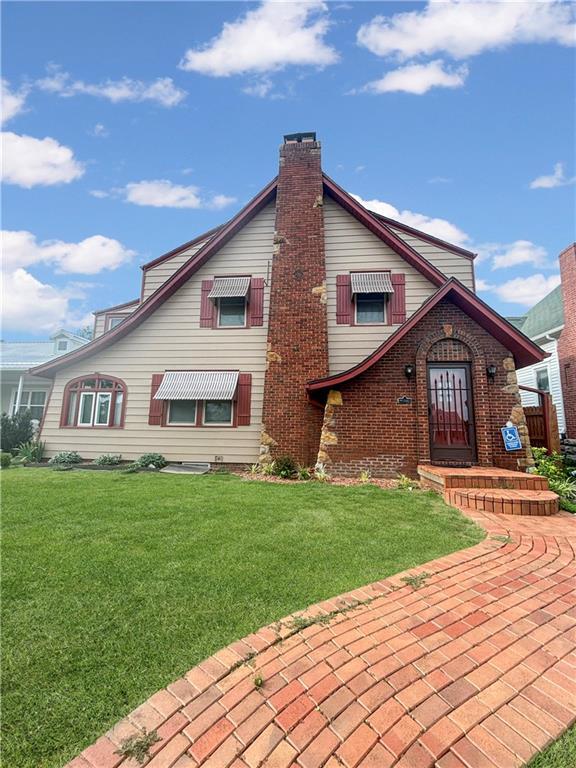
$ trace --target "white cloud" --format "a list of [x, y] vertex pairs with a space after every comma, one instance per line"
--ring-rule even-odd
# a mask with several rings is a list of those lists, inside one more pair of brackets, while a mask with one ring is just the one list
[[556, 43], [567, 46], [574, 45], [574, 10], [571, 3], [552, 0], [548, 2], [471, 2], [467, 0], [454, 0], [450, 2], [430, 2], [424, 9], [385, 16], [379, 15], [360, 27], [357, 36], [357, 41], [378, 56], [394, 56], [401, 60], [443, 53], [457, 59], [463, 59], [486, 51], [523, 43]]
[[10, 231], [6, 230], [2, 232], [3, 250], [3, 269], [10, 273], [35, 264], [50, 264], [60, 273], [96, 274], [104, 270], [114, 270], [128, 262], [135, 256], [135, 252], [125, 247], [117, 240], [100, 235], [91, 236], [77, 243], [69, 243], [59, 240], [51, 240], [38, 242], [33, 234], [27, 231]]
[[109, 191], [99, 190], [93, 190], [89, 193], [96, 198], [115, 197], [121, 197], [127, 202], [142, 206], [147, 206], [160, 208], [215, 209], [221, 209], [235, 202], [236, 198], [221, 194], [216, 194], [209, 196], [203, 195], [199, 187], [191, 185], [179, 185], [165, 179], [158, 180], [146, 180], [128, 183], [125, 187], [113, 189]]
[[412, 64], [386, 73], [383, 78], [370, 82], [363, 87], [362, 91], [378, 94], [393, 92], [403, 92], [421, 95], [435, 87], [454, 88], [463, 87], [468, 74], [468, 69], [465, 64], [455, 68], [445, 68], [444, 62], [440, 60], [435, 60], [425, 64]]
[[552, 174], [538, 177], [530, 183], [530, 189], [550, 189], [570, 185], [576, 183], [576, 176], [568, 179], [565, 175], [564, 168], [562, 163], [556, 163]]
[[485, 280], [481, 278], [477, 278], [476, 281], [476, 290], [479, 291], [489, 291], [493, 289], [494, 287], [493, 285], [489, 283]]
[[560, 275], [556, 274], [547, 277], [540, 273], [525, 277], [519, 277], [508, 281], [494, 288], [494, 291], [502, 301], [511, 303], [520, 304], [527, 307], [532, 306], [542, 299], [552, 290], [560, 284]]
[[126, 101], [131, 102], [138, 102], [151, 101], [168, 108], [178, 105], [186, 96], [187, 92], [176, 86], [172, 78], [166, 77], [147, 82], [124, 77], [118, 80], [107, 80], [101, 83], [90, 84], [80, 80], [74, 80], [69, 73], [62, 71], [57, 65], [50, 65], [47, 77], [37, 80], [35, 85], [43, 91], [57, 94], [62, 97], [71, 97], [79, 95], [89, 95], [104, 98], [114, 103]]
[[220, 33], [202, 48], [188, 49], [179, 65], [182, 69], [216, 77], [223, 77], [239, 74], [277, 71], [291, 65], [323, 67], [335, 63], [338, 59], [338, 53], [323, 41], [329, 27], [326, 4], [320, 0], [305, 0], [301, 2], [277, 2], [273, 0], [265, 0], [257, 8], [250, 10], [237, 20], [225, 23]]
[[73, 151], [52, 138], [48, 137], [41, 139], [9, 132], [2, 132], [1, 136], [3, 159], [3, 178], [5, 182], [14, 184], [27, 188], [39, 185], [46, 186], [70, 182], [81, 177], [84, 172], [83, 164], [75, 159]]
[[89, 133], [96, 138], [106, 138], [110, 135], [108, 130], [104, 124], [100, 123], [96, 123]]
[[1, 119], [2, 125], [24, 111], [26, 100], [29, 90], [26, 86], [17, 91], [11, 91], [9, 83], [6, 79], [1, 79]]
[[549, 267], [554, 266], [548, 262], [548, 255], [546, 249], [527, 240], [518, 240], [507, 244], [493, 243], [483, 244], [478, 247], [479, 251], [479, 261], [483, 260], [490, 259], [493, 270], [521, 265], [522, 264], [530, 264], [536, 267]]
[[435, 218], [408, 210], [401, 211], [390, 204], [376, 199], [366, 200], [357, 195], [352, 195], [357, 201], [370, 210], [390, 218], [395, 219], [417, 229], [456, 245], [465, 246], [469, 241], [469, 236], [454, 224], [442, 218]]
[[273, 87], [273, 83], [271, 79], [267, 77], [263, 77], [251, 85], [245, 86], [242, 90], [245, 94], [261, 98], [265, 98], [271, 94]]
[[431, 184], [448, 184], [452, 183], [453, 180], [450, 178], [441, 176], [437, 176], [429, 179], [428, 178], [428, 183]]
[[58, 289], [53, 286], [42, 283], [25, 270], [20, 268], [3, 276], [3, 306], [2, 319], [4, 328], [22, 331], [48, 332], [53, 331], [62, 326], [80, 325], [74, 321], [69, 322], [72, 318], [70, 308], [70, 298], [66, 289]]

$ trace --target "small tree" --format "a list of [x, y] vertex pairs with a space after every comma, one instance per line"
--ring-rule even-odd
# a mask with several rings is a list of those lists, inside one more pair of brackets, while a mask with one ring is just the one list
[[31, 414], [30, 410], [21, 410], [12, 417], [3, 412], [0, 422], [0, 450], [13, 453], [21, 444], [31, 441], [33, 437], [34, 431]]

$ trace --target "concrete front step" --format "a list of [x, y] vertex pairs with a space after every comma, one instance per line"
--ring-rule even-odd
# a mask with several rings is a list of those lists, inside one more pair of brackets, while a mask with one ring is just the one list
[[559, 512], [558, 496], [549, 490], [522, 490], [474, 488], [451, 488], [446, 490], [444, 495], [447, 503], [460, 508], [485, 512], [515, 515], [546, 516], [554, 515]]
[[441, 493], [456, 488], [476, 489], [474, 488], [543, 491], [548, 490], [548, 483], [546, 478], [542, 476], [492, 467], [451, 468], [442, 466], [420, 465], [417, 469], [423, 486], [436, 490]]

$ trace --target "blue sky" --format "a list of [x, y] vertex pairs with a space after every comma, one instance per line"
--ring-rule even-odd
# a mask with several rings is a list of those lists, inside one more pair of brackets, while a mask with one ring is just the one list
[[3, 200], [5, 312], [3, 338], [41, 338], [59, 326], [80, 327], [93, 310], [138, 296], [141, 264], [229, 218], [277, 173], [277, 152], [283, 133], [315, 129], [323, 145], [323, 168], [345, 188], [378, 209], [480, 253], [476, 268], [482, 297], [504, 314], [521, 314], [558, 283], [557, 253], [574, 239], [575, 115], [573, 6], [566, 3], [324, 3], [314, 0], [301, 3], [258, 3], [200, 2], [4, 3], [3, 26], [5, 181]]

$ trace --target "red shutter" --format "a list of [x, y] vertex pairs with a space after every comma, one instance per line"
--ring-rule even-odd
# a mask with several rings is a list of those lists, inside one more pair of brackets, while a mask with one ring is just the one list
[[236, 422], [238, 426], [245, 426], [250, 424], [251, 414], [251, 393], [252, 375], [248, 373], [240, 373], [238, 379], [237, 399], [236, 408]]
[[394, 290], [390, 303], [390, 311], [391, 317], [389, 322], [392, 324], [400, 324], [405, 322], [406, 318], [405, 284], [405, 275], [402, 273], [396, 274], [392, 273], [391, 279]]
[[337, 324], [344, 324], [348, 325], [352, 324], [353, 310], [351, 291], [351, 279], [349, 274], [336, 275], [336, 320]]
[[164, 401], [153, 399], [162, 381], [164, 374], [152, 374], [151, 391], [148, 422], [149, 425], [161, 425], [162, 423]]
[[213, 328], [215, 325], [215, 316], [216, 310], [215, 303], [208, 297], [213, 287], [213, 280], [203, 280], [201, 286], [200, 322], [200, 328]]
[[263, 325], [264, 305], [264, 278], [252, 278], [250, 284], [250, 303], [249, 307], [250, 323], [249, 323], [251, 327]]

